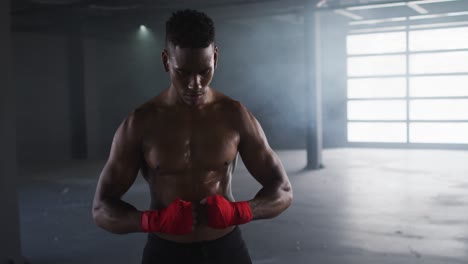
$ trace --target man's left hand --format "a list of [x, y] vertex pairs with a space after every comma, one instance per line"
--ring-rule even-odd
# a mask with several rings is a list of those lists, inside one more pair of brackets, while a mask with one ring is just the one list
[[237, 202], [231, 202], [226, 199], [220, 195], [213, 195], [201, 201], [201, 203], [206, 205], [207, 218], [207, 222], [208, 226], [214, 228], [219, 229], [223, 229], [232, 226], [243, 224], [250, 222], [253, 218], [252, 211], [248, 202], [247, 201]]

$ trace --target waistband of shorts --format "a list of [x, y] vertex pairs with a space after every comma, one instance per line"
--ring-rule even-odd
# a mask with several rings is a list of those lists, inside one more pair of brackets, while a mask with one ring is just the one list
[[165, 244], [167, 246], [176, 246], [180, 247], [189, 246], [203, 245], [218, 244], [227, 241], [231, 239], [236, 239], [237, 237], [241, 238], [241, 231], [239, 227], [235, 225], [235, 227], [232, 231], [225, 235], [219, 238], [212, 240], [200, 241], [184, 243], [167, 240], [162, 238], [158, 236], [154, 233], [149, 233], [148, 236], [149, 241], [159, 243]]

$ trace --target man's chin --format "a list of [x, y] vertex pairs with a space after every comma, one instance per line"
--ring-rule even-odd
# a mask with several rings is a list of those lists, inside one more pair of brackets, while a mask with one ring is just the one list
[[184, 103], [188, 105], [189, 106], [197, 106], [203, 104], [204, 100], [204, 96], [201, 97], [196, 99], [193, 99], [185, 97], [183, 99]]

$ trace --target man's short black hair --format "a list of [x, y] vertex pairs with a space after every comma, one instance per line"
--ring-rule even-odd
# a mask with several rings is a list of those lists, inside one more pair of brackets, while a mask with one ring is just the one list
[[205, 48], [214, 43], [215, 35], [215, 30], [213, 20], [204, 13], [194, 10], [187, 9], [174, 12], [166, 23], [166, 46], [171, 43], [182, 48]]

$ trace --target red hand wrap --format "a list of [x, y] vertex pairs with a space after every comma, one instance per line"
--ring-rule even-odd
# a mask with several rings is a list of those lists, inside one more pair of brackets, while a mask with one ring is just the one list
[[249, 203], [245, 201], [243, 202], [231, 202], [227, 200], [222, 196], [218, 195], [213, 195], [215, 196], [208, 197], [206, 201], [207, 206], [208, 222], [208, 226], [215, 228], [221, 229], [236, 225], [244, 224], [250, 222], [253, 218], [251, 209]]
[[141, 220], [141, 225], [143, 232], [158, 232], [179, 235], [187, 234], [192, 232], [193, 221], [193, 217], [191, 203], [186, 201], [181, 200], [177, 197], [167, 208], [159, 210], [145, 211], [143, 212]]

